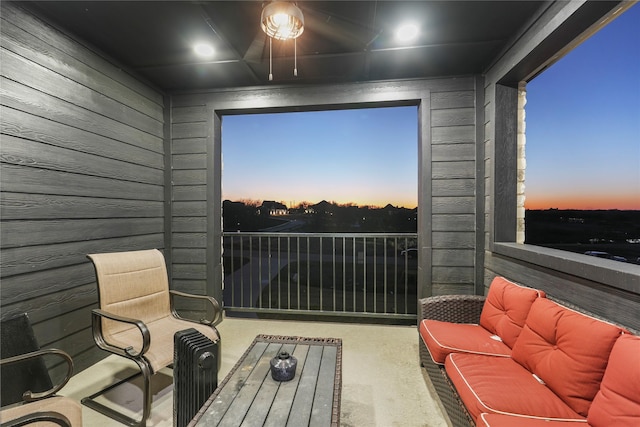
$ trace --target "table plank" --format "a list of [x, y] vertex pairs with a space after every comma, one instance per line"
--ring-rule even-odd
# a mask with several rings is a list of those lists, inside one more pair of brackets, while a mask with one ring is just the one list
[[[263, 425], [267, 416], [272, 409], [272, 405], [279, 390], [285, 383], [281, 383], [273, 379], [269, 371], [262, 385], [254, 399], [240, 427], [253, 427]], [[295, 345], [291, 344], [286, 344], [281, 347], [278, 352], [285, 351], [294, 355]], [[297, 374], [291, 381], [285, 384], [297, 383], [296, 379], [298, 376]]]
[[268, 376], [270, 377], [270, 360], [278, 354], [282, 346], [280, 343], [270, 343], [258, 361], [227, 411], [219, 425], [221, 427], [236, 427], [241, 424], [251, 405], [253, 404], [255, 397]]
[[331, 424], [333, 401], [334, 398], [333, 393], [336, 370], [337, 352], [337, 347], [323, 347], [323, 352], [316, 388], [316, 392], [311, 413], [311, 418], [309, 423], [309, 427], [314, 427], [327, 426]]
[[269, 343], [261, 342], [257, 342], [245, 358], [241, 368], [236, 370], [222, 389], [215, 399], [210, 405], [207, 411], [200, 420], [199, 424], [203, 426], [217, 426], [233, 401], [252, 371], [255, 365], [260, 359]]
[[300, 382], [291, 408], [289, 419], [286, 425], [291, 427], [303, 425], [308, 425], [316, 387], [317, 377], [320, 365], [322, 354], [322, 346], [310, 346], [305, 365], [301, 374]]
[[281, 427], [285, 425], [289, 417], [290, 410], [296, 393], [304, 366], [306, 362], [309, 346], [305, 345], [297, 345], [293, 354], [298, 360], [298, 364], [295, 377], [291, 381], [281, 384], [275, 396], [274, 400], [264, 424], [264, 427]]

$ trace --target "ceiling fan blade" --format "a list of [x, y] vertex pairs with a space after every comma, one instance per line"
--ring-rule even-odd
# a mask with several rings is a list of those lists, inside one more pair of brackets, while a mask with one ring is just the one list
[[348, 45], [358, 44], [365, 48], [369, 41], [379, 30], [367, 26], [353, 21], [349, 19], [332, 13], [328, 11], [324, 11], [310, 7], [302, 3], [297, 3], [303, 12], [305, 19], [305, 27], [324, 38], [342, 43]]
[[259, 30], [249, 47], [245, 53], [243, 59], [249, 62], [261, 62], [262, 60], [267, 38], [266, 34]]

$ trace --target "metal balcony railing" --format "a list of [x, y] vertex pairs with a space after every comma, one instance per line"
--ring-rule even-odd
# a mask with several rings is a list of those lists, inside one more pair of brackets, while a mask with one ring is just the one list
[[224, 305], [226, 310], [232, 312], [248, 312], [267, 314], [305, 314], [337, 316], [415, 319], [417, 307], [417, 233], [370, 233], [274, 233], [252, 232], [224, 232], [223, 236], [224, 262]]

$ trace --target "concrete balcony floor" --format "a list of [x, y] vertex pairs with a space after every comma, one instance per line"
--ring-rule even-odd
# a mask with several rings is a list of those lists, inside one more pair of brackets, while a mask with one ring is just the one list
[[[419, 365], [417, 330], [415, 326], [396, 326], [319, 322], [266, 320], [225, 318], [218, 328], [222, 338], [222, 361], [219, 379], [223, 379], [258, 334], [265, 334], [319, 337], [334, 337], [343, 339], [342, 393], [341, 398], [341, 426], [352, 427], [376, 426], [385, 427], [442, 427], [450, 425], [443, 417], [439, 401], [432, 399], [435, 393], [425, 372]], [[121, 357], [110, 356], [73, 377], [60, 393], [79, 400], [114, 382], [114, 378], [124, 378], [137, 370], [135, 364]], [[153, 377], [154, 401], [151, 415], [147, 425], [157, 427], [171, 427], [173, 411], [172, 378], [170, 369], [164, 369]], [[131, 416], [138, 418], [142, 407], [142, 394], [135, 382], [119, 386], [106, 395], [110, 405], [120, 407]], [[83, 424], [89, 427], [102, 427], [123, 425], [83, 406]]]

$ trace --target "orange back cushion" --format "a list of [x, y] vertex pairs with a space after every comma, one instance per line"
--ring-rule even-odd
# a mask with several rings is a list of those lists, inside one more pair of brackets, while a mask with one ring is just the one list
[[598, 391], [611, 349], [623, 330], [616, 326], [571, 310], [545, 298], [540, 298], [533, 303], [524, 327], [512, 351], [512, 358], [538, 377], [573, 410], [586, 417], [592, 400]]
[[505, 344], [511, 348], [513, 347], [521, 331], [533, 302], [538, 298], [544, 296], [544, 292], [534, 289], [521, 286], [509, 281], [502, 277], [497, 277], [492, 281], [480, 318], [480, 325], [494, 334], [499, 336]]
[[593, 401], [587, 419], [590, 425], [594, 427], [606, 427], [614, 425], [618, 427], [635, 427], [640, 425], [640, 337], [624, 333], [616, 342], [610, 355], [609, 361], [602, 380], [601, 387]]

